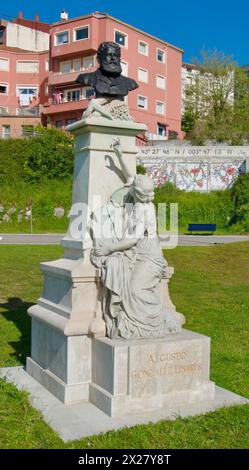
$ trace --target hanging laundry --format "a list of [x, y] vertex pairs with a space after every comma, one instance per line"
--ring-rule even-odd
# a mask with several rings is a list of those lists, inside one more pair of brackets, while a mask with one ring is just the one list
[[30, 104], [30, 95], [28, 94], [20, 94], [19, 97], [20, 107], [22, 107], [29, 106]]
[[62, 92], [57, 92], [53, 94], [53, 98], [54, 104], [58, 104], [63, 102], [63, 98], [64, 96]]

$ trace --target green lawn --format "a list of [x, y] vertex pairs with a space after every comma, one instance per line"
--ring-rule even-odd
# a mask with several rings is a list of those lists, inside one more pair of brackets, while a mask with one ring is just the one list
[[[211, 371], [211, 379], [221, 386], [249, 398], [249, 329], [248, 325], [249, 309], [249, 242], [228, 245], [207, 247], [179, 247], [165, 252], [169, 265], [175, 266], [175, 273], [170, 283], [171, 296], [179, 311], [185, 314], [187, 319], [186, 328], [211, 336], [212, 340]], [[249, 405], [227, 408], [202, 416], [139, 426], [76, 441], [66, 444], [43, 422], [39, 413], [30, 407], [26, 394], [19, 391], [12, 385], [0, 379], [0, 448], [164, 448], [249, 448]], [[62, 251], [60, 247], [50, 246], [0, 246], [0, 367], [24, 364], [26, 356], [30, 353], [30, 320], [26, 313], [28, 306], [35, 302], [41, 292], [42, 282], [39, 266], [40, 261], [55, 259], [61, 255]]]

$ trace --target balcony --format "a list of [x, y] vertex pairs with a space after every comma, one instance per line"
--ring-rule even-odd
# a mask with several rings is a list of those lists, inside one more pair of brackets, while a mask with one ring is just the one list
[[48, 81], [49, 85], [58, 85], [68, 83], [68, 84], [72, 83], [76, 83], [75, 82], [80, 72], [60, 73], [49, 72], [49, 76]]
[[35, 107], [31, 108], [19, 108], [16, 110], [16, 114], [19, 116], [31, 117], [35, 117], [40, 116], [40, 108], [38, 107]]
[[10, 117], [16, 116], [17, 117], [40, 117], [41, 113], [40, 111], [40, 107], [38, 106], [31, 108], [26, 107], [28, 108], [22, 107], [24, 108], [18, 108], [14, 106], [10, 106], [6, 107], [0, 107], [0, 117], [5, 117], [9, 116]]
[[146, 133], [146, 136], [149, 141], [164, 141], [168, 140], [168, 137], [166, 136], [161, 135], [153, 133]]
[[57, 73], [53, 72], [49, 72], [49, 77], [48, 81], [49, 85], [55, 85], [70, 84], [75, 83], [78, 76], [82, 73], [86, 73], [92, 72], [96, 70], [96, 67], [92, 67], [85, 70], [74, 72], [63, 73], [59, 72]]
[[65, 112], [78, 110], [82, 110], [82, 112], [87, 108], [88, 104], [88, 99], [84, 98], [77, 101], [69, 101], [63, 100], [62, 102], [58, 103], [54, 103], [52, 99], [50, 99], [48, 105], [44, 105], [43, 110], [43, 114], [48, 115], [52, 114]]

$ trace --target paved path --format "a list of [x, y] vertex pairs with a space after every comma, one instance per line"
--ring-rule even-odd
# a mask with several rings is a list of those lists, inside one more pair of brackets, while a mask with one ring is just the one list
[[62, 234], [0, 234], [0, 245], [3, 244], [21, 244], [38, 245], [59, 244], [61, 239], [64, 235]]
[[[0, 244], [21, 244], [38, 245], [59, 244], [61, 239], [64, 235], [60, 234], [0, 234]], [[231, 235], [220, 236], [216, 235], [179, 235], [179, 239], [178, 241], [180, 246], [205, 246], [217, 244], [231, 243], [243, 241], [249, 241], [249, 236]]]
[[249, 236], [231, 235], [219, 235], [221, 236], [215, 235], [179, 235], [179, 245], [182, 246], [205, 246], [218, 244], [231, 243], [239, 242], [244, 241], [248, 241], [249, 243]]

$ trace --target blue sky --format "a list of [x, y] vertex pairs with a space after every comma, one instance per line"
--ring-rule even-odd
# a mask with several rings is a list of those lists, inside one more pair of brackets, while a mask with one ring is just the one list
[[93, 0], [12, 0], [8, 3], [1, 0], [0, 13], [0, 18], [17, 16], [18, 11], [22, 10], [24, 18], [33, 18], [35, 14], [39, 14], [41, 21], [50, 22], [58, 21], [61, 9], [67, 9], [70, 18], [96, 11], [106, 12], [113, 16], [179, 47], [185, 50], [184, 60], [190, 62], [193, 57], [198, 57], [201, 50], [216, 49], [232, 56], [240, 65], [249, 64], [249, 0], [239, 0], [231, 2], [231, 0], [209, 0], [205, 2], [194, 0], [177, 1], [157, 0], [152, 1], [140, 0], [108, 0], [104, 1]]

